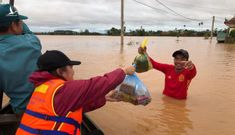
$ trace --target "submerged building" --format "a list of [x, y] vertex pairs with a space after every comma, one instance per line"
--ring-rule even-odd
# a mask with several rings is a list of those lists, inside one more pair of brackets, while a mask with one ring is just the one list
[[235, 30], [235, 15], [232, 19], [228, 20], [226, 19], [224, 22], [225, 25], [229, 27], [229, 33], [233, 30]]
[[233, 18], [229, 20], [225, 19], [224, 24], [229, 27], [228, 28], [227, 32], [223, 31], [218, 31], [217, 34], [217, 41], [218, 43], [222, 42], [229, 43], [235, 43], [235, 15]]
[[224, 24], [228, 26], [228, 33], [225, 39], [225, 43], [230, 43], [235, 44], [235, 15], [233, 18], [229, 20], [225, 20]]

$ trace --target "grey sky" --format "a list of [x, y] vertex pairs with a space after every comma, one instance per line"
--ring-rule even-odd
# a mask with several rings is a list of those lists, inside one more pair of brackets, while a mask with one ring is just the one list
[[[27, 24], [35, 31], [51, 31], [57, 29], [67, 29], [80, 31], [81, 30], [88, 29], [91, 31], [97, 31], [101, 32], [113, 27], [120, 28], [120, 4], [121, 0], [15, 0], [15, 5], [21, 14], [28, 16]], [[178, 16], [161, 5], [155, 0], [125, 0], [125, 25], [128, 30], [142, 27], [148, 30], [167, 30], [176, 28], [181, 29], [185, 24], [187, 29], [192, 29], [199, 30], [210, 29], [211, 25], [212, 16], [216, 16], [216, 21], [215, 25], [218, 29], [225, 28], [223, 22], [225, 17], [230, 18], [235, 15], [235, 0], [159, 0], [163, 3], [178, 13], [188, 18], [203, 20], [203, 27], [198, 25], [199, 21], [194, 21], [188, 20], [182, 17]], [[136, 1], [140, 2], [155, 8], [155, 9], [142, 5]], [[3, 0], [4, 4], [9, 0]]]

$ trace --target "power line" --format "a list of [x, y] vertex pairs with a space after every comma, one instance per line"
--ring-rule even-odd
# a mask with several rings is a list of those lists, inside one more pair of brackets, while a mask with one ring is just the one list
[[205, 3], [202, 7], [202, 5], [195, 5], [195, 3], [187, 3], [176, 1], [174, 1], [168, 0], [172, 3], [170, 4], [183, 5], [189, 7], [189, 6], [193, 6], [194, 8], [198, 8], [200, 11], [200, 9], [204, 9], [209, 10], [207, 9], [212, 10], [216, 11], [214, 10], [218, 11], [219, 10], [224, 12], [225, 11], [229, 11], [230, 13], [234, 13], [235, 11], [234, 9], [222, 8], [211, 7], [207, 5], [205, 7]]
[[[201, 21], [203, 20], [189, 18], [182, 15], [171, 9], [161, 2], [159, 1], [156, 1], [159, 3], [160, 2], [160, 4], [167, 8], [169, 10], [173, 12], [175, 12], [173, 13], [184, 18], [185, 19], [193, 21]], [[134, 1], [135, 1], [135, 2], [147, 7], [151, 8], [155, 10], [160, 11], [167, 13], [169, 13], [167, 11], [154, 7], [146, 4], [138, 1], [136, 0], [132, 0]], [[205, 21], [206, 20], [210, 20], [208, 19], [202, 19]]]
[[[188, 19], [192, 20], [192, 19], [184, 16], [178, 13], [167, 6], [160, 1], [158, 0], [154, 0], [156, 1], [163, 6], [170, 10], [176, 14], [181, 16], [187, 19]], [[215, 17], [218, 18], [214, 21], [219, 22], [223, 22], [224, 18], [222, 17], [217, 17], [219, 16]], [[212, 19], [210, 18], [206, 19], [201, 19], [203, 20], [193, 19], [194, 22], [195, 21], [207, 21]], [[203, 22], [199, 22], [201, 23]]]
[[168, 12], [161, 9], [148, 5], [144, 3], [140, 2], [136, 0], [132, 0], [142, 5], [153, 9], [159, 11], [164, 12]]
[[189, 18], [184, 16], [185, 15], [182, 15], [170, 8], [160, 1], [158, 0], [154, 0], [163, 6], [177, 15], [189, 20], [194, 21], [201, 21], [203, 20]]
[[[161, 5], [163, 6], [175, 14], [179, 16], [184, 18], [185, 19], [193, 21], [199, 22], [199, 24], [203, 25], [203, 21], [207, 21], [211, 20], [211, 18], [205, 19], [200, 19], [202, 20], [198, 19], [194, 19], [186, 17], [183, 15], [177, 12], [170, 8], [160, 1], [158, 0], [154, 0], [157, 2]], [[154, 7], [138, 1], [136, 0], [132, 0], [135, 2], [144, 6], [154, 9], [154, 10], [163, 11], [166, 13], [170, 13], [169, 12], [158, 8]], [[221, 17], [215, 17], [219, 19], [214, 20], [217, 22], [220, 22], [218, 21], [223, 19]]]

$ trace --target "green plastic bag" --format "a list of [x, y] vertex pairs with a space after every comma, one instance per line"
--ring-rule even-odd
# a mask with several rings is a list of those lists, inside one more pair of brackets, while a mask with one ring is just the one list
[[146, 54], [139, 54], [139, 55], [135, 57], [133, 64], [134, 64], [136, 68], [136, 72], [139, 73], [145, 72], [151, 69], [152, 69], [152, 65], [151, 62]]

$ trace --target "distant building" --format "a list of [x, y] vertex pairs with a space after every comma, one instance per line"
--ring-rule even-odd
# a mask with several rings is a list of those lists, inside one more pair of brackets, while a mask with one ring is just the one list
[[235, 37], [234, 33], [232, 33], [230, 32], [235, 30], [235, 15], [233, 18], [229, 20], [225, 19], [224, 24], [228, 26], [229, 28], [228, 33], [225, 38], [225, 43], [230, 43], [235, 44]]
[[225, 19], [224, 24], [228, 26], [229, 28], [229, 33], [233, 30], [235, 30], [235, 15], [233, 18], [229, 20]]

